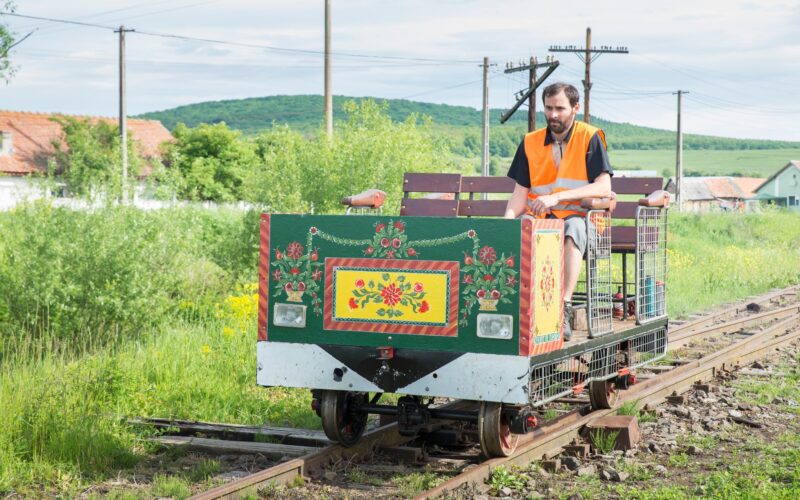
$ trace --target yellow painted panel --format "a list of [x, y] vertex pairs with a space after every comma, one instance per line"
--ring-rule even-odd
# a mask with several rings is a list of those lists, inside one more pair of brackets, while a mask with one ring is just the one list
[[561, 306], [562, 288], [561, 255], [561, 236], [558, 230], [543, 230], [535, 230], [534, 242], [534, 344], [539, 344], [559, 339], [562, 311]]
[[348, 320], [429, 325], [447, 325], [450, 299], [449, 272], [445, 270], [413, 271], [399, 270], [369, 270], [338, 267], [334, 272], [334, 308], [333, 315], [335, 320]]

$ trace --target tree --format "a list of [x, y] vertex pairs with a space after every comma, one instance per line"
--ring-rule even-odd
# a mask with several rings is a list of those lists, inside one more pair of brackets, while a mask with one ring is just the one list
[[[58, 117], [52, 119], [61, 125], [64, 136], [63, 140], [54, 140], [55, 156], [48, 166], [48, 177], [57, 178], [65, 182], [70, 193], [74, 196], [92, 199], [99, 196], [106, 195], [108, 201], [120, 199], [122, 191], [122, 177], [120, 156], [119, 126], [105, 121], [92, 122], [71, 117]], [[134, 176], [139, 172], [142, 161], [133, 141], [128, 140], [129, 175]]]
[[179, 198], [200, 201], [230, 202], [242, 199], [244, 180], [248, 170], [252, 169], [258, 159], [251, 143], [240, 138], [240, 132], [230, 130], [224, 122], [212, 125], [204, 124], [191, 129], [180, 123], [173, 132], [176, 141], [166, 145], [165, 165], [175, 180], [176, 194]]
[[[10, 60], [9, 53], [15, 42], [14, 36], [6, 24], [0, 24], [0, 78], [8, 82], [14, 73], [14, 68]], [[0, 2], [3, 12], [14, 12], [16, 7], [13, 1], [9, 0], [5, 0]]]
[[381, 189], [388, 194], [384, 210], [388, 213], [397, 213], [402, 195], [402, 180], [405, 172], [440, 172], [454, 169], [445, 141], [434, 137], [431, 131], [431, 122], [429, 118], [411, 114], [402, 122], [393, 121], [388, 114], [388, 104], [379, 104], [370, 98], [359, 102], [349, 101], [343, 106], [348, 120], [337, 123], [333, 140], [329, 140], [321, 132], [311, 144], [310, 154], [304, 166], [303, 185], [304, 198], [314, 204], [315, 210], [330, 213], [343, 212], [339, 201], [342, 197], [371, 188]]

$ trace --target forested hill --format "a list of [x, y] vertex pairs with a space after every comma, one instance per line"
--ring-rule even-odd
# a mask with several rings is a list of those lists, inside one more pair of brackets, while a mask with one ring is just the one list
[[[296, 96], [277, 96], [197, 103], [167, 110], [142, 114], [141, 118], [158, 119], [171, 131], [179, 122], [191, 127], [201, 124], [225, 122], [231, 128], [240, 130], [246, 134], [254, 134], [277, 123], [290, 125], [294, 129], [306, 132], [316, 131], [320, 127], [324, 104], [322, 95], [300, 95]], [[375, 99], [387, 103], [388, 113], [394, 120], [403, 121], [412, 113], [430, 116], [436, 129], [443, 129], [455, 136], [468, 136], [480, 133], [481, 111], [469, 107], [427, 103], [398, 99]], [[604, 129], [610, 140], [610, 147], [617, 149], [663, 149], [675, 147], [675, 132], [623, 123], [610, 122], [594, 116], [591, 123]], [[731, 150], [799, 148], [800, 142], [736, 139], [686, 134], [684, 138], [685, 149], [710, 149]], [[527, 116], [526, 108], [520, 108], [506, 125], [499, 124], [499, 118], [504, 110], [491, 109], [491, 126], [493, 138], [501, 129], [506, 129], [506, 133], [497, 134], [513, 138], [520, 137], [525, 131]], [[359, 101], [366, 98], [334, 96], [334, 120], [346, 119], [342, 104], [349, 99]], [[541, 112], [537, 118], [537, 124], [545, 124]]]

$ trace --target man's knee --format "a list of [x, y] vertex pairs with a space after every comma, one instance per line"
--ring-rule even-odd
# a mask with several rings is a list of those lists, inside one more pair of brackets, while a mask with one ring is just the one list
[[584, 219], [579, 217], [575, 217], [565, 220], [565, 245], [571, 245], [580, 252], [582, 256], [585, 255], [587, 243], [586, 224]]

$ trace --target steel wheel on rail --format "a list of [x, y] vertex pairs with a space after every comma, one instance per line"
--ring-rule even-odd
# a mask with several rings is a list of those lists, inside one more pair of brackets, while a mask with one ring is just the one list
[[367, 414], [355, 411], [358, 406], [369, 403], [367, 393], [326, 390], [321, 392], [320, 401], [320, 413], [325, 434], [332, 441], [337, 442], [347, 447], [356, 443], [364, 432], [367, 422]]
[[619, 392], [614, 381], [612, 380], [596, 380], [590, 382], [589, 387], [590, 404], [592, 410], [605, 409], [612, 409], [619, 399]]
[[482, 402], [480, 407], [478, 424], [481, 449], [484, 455], [490, 458], [495, 457], [506, 457], [511, 455], [515, 451], [520, 436], [511, 432], [509, 418], [502, 414], [502, 403]]

